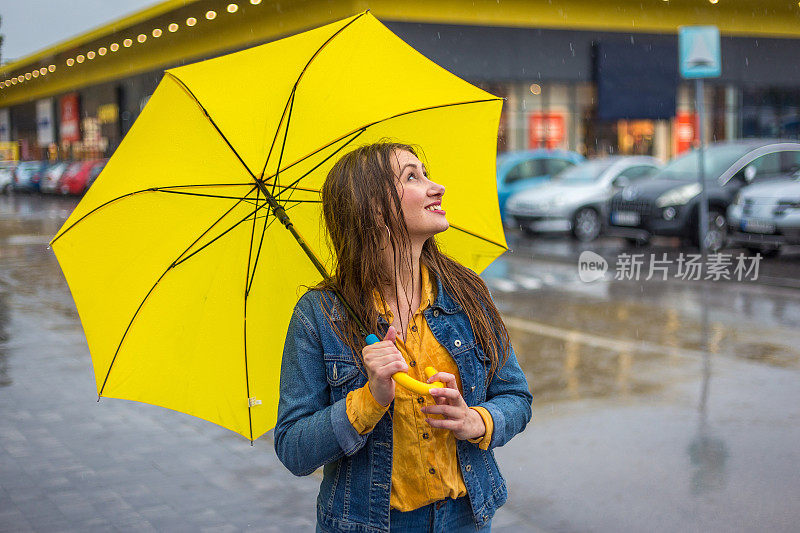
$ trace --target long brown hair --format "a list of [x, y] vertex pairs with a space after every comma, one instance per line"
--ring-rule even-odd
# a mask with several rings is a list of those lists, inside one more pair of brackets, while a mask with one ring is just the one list
[[[391, 161], [398, 151], [407, 151], [419, 157], [420, 150], [410, 145], [385, 141], [362, 146], [344, 155], [331, 169], [322, 188], [323, 215], [335, 261], [335, 272], [331, 278], [320, 283], [316, 288], [337, 291], [346, 301], [370, 333], [378, 333], [378, 314], [372, 293], [376, 290], [382, 299], [381, 288], [393, 284], [392, 273], [386, 271], [378, 252], [388, 239], [395, 257], [408, 262], [405, 266], [411, 268], [410, 239], [401, 208], [401, 201], [395, 185], [397, 179]], [[505, 364], [510, 352], [508, 333], [485, 285], [478, 275], [441, 252], [434, 236], [423, 244], [420, 261], [467, 314], [477, 342], [490, 361], [487, 383], [491, 380], [498, 366]], [[340, 328], [331, 320], [331, 325], [340, 339], [359, 355], [365, 342], [357, 322], [343, 315]], [[394, 265], [395, 276], [402, 265]]]

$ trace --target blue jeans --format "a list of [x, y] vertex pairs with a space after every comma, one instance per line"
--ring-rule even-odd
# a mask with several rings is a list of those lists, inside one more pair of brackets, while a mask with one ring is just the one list
[[[491, 519], [480, 530], [476, 528], [468, 496], [456, 499], [449, 498], [406, 512], [401, 512], [392, 508], [390, 512], [390, 529], [392, 533], [491, 533]], [[316, 533], [328, 533], [317, 524]]]

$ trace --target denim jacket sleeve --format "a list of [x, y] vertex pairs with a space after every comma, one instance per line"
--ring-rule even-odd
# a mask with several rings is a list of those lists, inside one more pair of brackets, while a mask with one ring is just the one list
[[486, 401], [478, 404], [487, 410], [492, 417], [494, 427], [489, 445], [489, 449], [504, 445], [514, 436], [524, 430], [527, 424], [532, 419], [532, 406], [533, 396], [529, 390], [527, 380], [517, 360], [514, 350], [510, 347], [510, 354], [506, 362], [502, 367], [498, 367], [487, 389]]
[[355, 454], [366, 442], [368, 435], [359, 435], [348, 419], [346, 412], [346, 398], [331, 404], [329, 385], [326, 376], [323, 345], [316, 328], [318, 324], [311, 317], [315, 316], [313, 307], [316, 299], [311, 290], [297, 304], [289, 325], [285, 342], [280, 374], [280, 395], [274, 437], [275, 450], [282, 463], [295, 475], [302, 476], [310, 474], [318, 468], [343, 456]]

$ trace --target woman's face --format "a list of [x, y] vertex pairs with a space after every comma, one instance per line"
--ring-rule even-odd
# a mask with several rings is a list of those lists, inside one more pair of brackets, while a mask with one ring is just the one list
[[396, 185], [398, 195], [401, 199], [401, 208], [411, 241], [426, 240], [430, 237], [449, 228], [445, 212], [442, 208], [442, 200], [445, 190], [444, 186], [438, 184], [428, 179], [424, 166], [414, 154], [404, 150], [397, 150], [392, 161], [395, 174], [398, 178]]

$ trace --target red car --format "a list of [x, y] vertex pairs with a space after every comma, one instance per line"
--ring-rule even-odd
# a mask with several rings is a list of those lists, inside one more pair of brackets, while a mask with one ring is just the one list
[[67, 194], [81, 195], [86, 191], [105, 165], [106, 160], [90, 160], [73, 163], [69, 166], [62, 177], [60, 185], [60, 193]]

